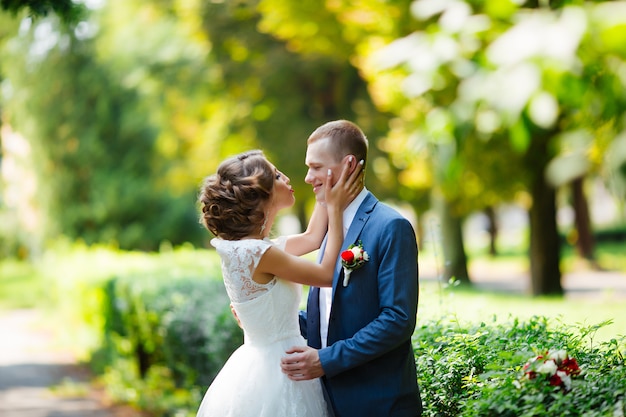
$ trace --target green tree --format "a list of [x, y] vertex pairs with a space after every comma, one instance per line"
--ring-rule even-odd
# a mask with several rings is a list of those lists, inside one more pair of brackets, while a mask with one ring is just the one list
[[[438, 201], [443, 220], [444, 249], [446, 253], [446, 276], [469, 282], [461, 227], [463, 218], [471, 211], [493, 205], [514, 193], [515, 188], [503, 185], [508, 175], [502, 175], [502, 169], [511, 173], [511, 164], [501, 164], [501, 170], [486, 170], [484, 152], [501, 157], [503, 148], [486, 145], [485, 140], [476, 135], [472, 142], [454, 139], [465, 129], [463, 125], [455, 127], [441, 107], [429, 114], [432, 107], [428, 100], [421, 99], [409, 100], [395, 87], [399, 74], [388, 75], [369, 71], [367, 59], [370, 51], [378, 50], [384, 45], [415, 30], [419, 25], [408, 13], [411, 1], [394, 1], [388, 2], [364, 1], [357, 4], [346, 2], [325, 3], [322, 7], [304, 2], [281, 2], [273, 0], [265, 0], [259, 3], [264, 17], [259, 27], [286, 41], [289, 48], [304, 56], [324, 55], [335, 59], [348, 56], [351, 63], [358, 68], [360, 76], [368, 82], [368, 91], [381, 112], [395, 115], [375, 145], [381, 154], [371, 165], [376, 177], [388, 185], [386, 196], [395, 196], [410, 202], [420, 216], [430, 207], [431, 199]], [[451, 84], [439, 97], [442, 103], [452, 103], [456, 92]], [[497, 178], [502, 186], [490, 192], [483, 184], [489, 182], [483, 178]], [[478, 161], [476, 170], [468, 171], [468, 161]], [[457, 151], [473, 155], [474, 159], [457, 157]], [[426, 231], [418, 221], [418, 234], [422, 239]], [[429, 127], [418, 130], [429, 122]], [[471, 186], [458, 187], [459, 183]]]
[[146, 102], [141, 100], [137, 89], [125, 87], [108, 67], [96, 60], [94, 43], [77, 25], [69, 28], [56, 24], [54, 17], [36, 21], [30, 30], [14, 37], [3, 64], [3, 70], [11, 87], [5, 102], [4, 112], [9, 124], [29, 141], [32, 152], [31, 168], [36, 174], [37, 192], [34, 204], [39, 214], [40, 246], [47, 239], [61, 234], [89, 242], [116, 242], [123, 248], [156, 249], [161, 241], [168, 240], [176, 244], [193, 238], [198, 239], [199, 233], [192, 204], [181, 205], [180, 198], [158, 184], [165, 167], [156, 146], [157, 127], [149, 118], [150, 108]]
[[409, 32], [402, 24], [412, 21], [405, 13], [409, 0], [388, 2], [368, 1], [356, 3], [346, 2], [302, 2], [294, 1], [262, 0], [257, 2], [260, 15], [258, 26], [260, 31], [282, 41], [286, 49], [297, 61], [298, 74], [293, 81], [293, 90], [303, 98], [305, 106], [304, 121], [305, 130], [300, 136], [303, 141], [314, 128], [328, 120], [340, 118], [351, 119], [361, 126], [367, 135], [370, 143], [369, 163], [366, 168], [367, 186], [381, 197], [389, 200], [400, 199], [426, 208], [427, 202], [426, 193], [402, 186], [399, 178], [403, 176], [403, 170], [389, 163], [389, 148], [384, 144], [389, 127], [390, 113], [374, 105], [375, 100], [359, 68], [359, 48], [363, 39], [372, 36], [397, 37]]
[[[370, 134], [386, 126], [386, 119], [380, 116], [370, 117], [374, 109], [363, 82], [346, 58], [330, 59], [326, 56], [302, 56], [291, 51], [284, 42], [258, 30], [260, 18], [257, 2], [191, 3], [111, 0], [61, 36], [70, 36], [72, 49], [66, 51], [58, 43], [42, 59], [36, 73], [19, 70], [28, 66], [25, 60], [7, 61], [7, 71], [12, 66], [11, 83], [36, 106], [32, 109], [16, 97], [5, 102], [11, 105], [11, 118], [16, 129], [24, 130], [29, 140], [52, 137], [57, 133], [51, 123], [58, 119], [59, 110], [48, 113], [39, 95], [53, 82], [63, 86], [58, 90], [73, 93], [54, 97], [66, 107], [64, 128], [75, 136], [80, 152], [70, 146], [57, 148], [45, 138], [44, 159], [53, 160], [67, 158], [68, 148], [85, 159], [72, 162], [91, 169], [110, 163], [88, 150], [87, 142], [97, 144], [100, 137], [99, 123], [105, 123], [109, 132], [117, 127], [130, 155], [139, 143], [145, 143], [143, 157], [137, 167], [147, 181], [144, 192], [154, 196], [164, 194], [172, 197], [171, 215], [154, 202], [149, 203], [166, 219], [191, 218], [197, 188], [203, 176], [212, 173], [222, 157], [254, 147], [263, 148], [274, 162], [290, 175], [299, 194], [298, 214], [304, 222], [307, 202], [313, 199], [303, 182], [305, 139], [316, 126], [330, 119], [344, 117], [358, 120]], [[106, 205], [89, 241], [106, 240], [118, 223], [105, 217], [113, 211]], [[46, 197], [44, 211], [55, 212], [54, 205], [67, 207], [76, 194], [68, 187]], [[114, 102], [118, 111], [115, 119], [103, 110], [96, 115], [89, 112], [84, 96], [98, 96], [98, 103]], [[70, 223], [47, 222], [51, 235], [60, 232], [86, 237], [85, 230], [71, 231], [79, 216], [72, 214]], [[173, 222], [179, 226], [173, 237], [185, 234], [189, 241], [201, 227]], [[124, 140], [129, 124], [142, 132]], [[84, 131], [87, 116], [91, 116], [91, 142]], [[138, 227], [121, 229], [138, 237], [141, 232], [141, 223]], [[26, 126], [36, 126], [45, 113], [50, 119], [32, 131]], [[22, 39], [22, 49], [35, 42]], [[74, 38], [79, 27], [84, 40]], [[129, 200], [117, 198], [117, 203], [130, 204]], [[94, 234], [110, 225], [108, 233]], [[71, 165], [65, 159], [58, 169]], [[34, 25], [50, 24], [42, 19]], [[90, 186], [83, 175], [82, 186]], [[105, 151], [110, 144], [98, 144]], [[79, 200], [85, 207], [90, 207], [87, 201]], [[153, 232], [150, 242], [155, 243]]]
[[50, 13], [54, 13], [66, 22], [75, 22], [82, 13], [84, 9], [81, 4], [72, 0], [0, 0], [0, 8], [16, 16], [20, 13], [26, 11], [31, 17], [47, 17]]
[[[306, 169], [304, 162], [307, 136], [319, 125], [329, 120], [340, 118], [353, 119], [360, 123], [366, 131], [375, 137], [386, 124], [386, 118], [377, 114], [366, 89], [366, 84], [360, 77], [347, 56], [314, 53], [305, 54], [293, 49], [289, 41], [276, 36], [265, 20], [267, 5], [263, 2], [252, 0], [238, 2], [202, 3], [195, 13], [201, 17], [203, 31], [212, 47], [210, 58], [219, 72], [224, 89], [219, 100], [229, 100], [237, 104], [241, 111], [230, 125], [229, 136], [252, 139], [281, 169], [289, 175], [297, 195], [296, 212], [302, 224], [306, 221], [307, 208], [313, 200], [310, 187], [304, 184]], [[275, 4], [281, 11], [292, 4]]]
[[[391, 67], [402, 65], [407, 71], [401, 77], [405, 95], [415, 100], [427, 102], [431, 107], [430, 112], [444, 113], [451, 126], [463, 127], [464, 134], [451, 136], [462, 142], [478, 137], [490, 142], [507, 140], [515, 153], [508, 153], [513, 165], [522, 167], [517, 176], [533, 201], [529, 208], [531, 279], [533, 294], [560, 294], [562, 290], [559, 264], [560, 246], [556, 221], [556, 188], [545, 178], [548, 164], [560, 155], [559, 139], [566, 133], [582, 129], [595, 139], [595, 133], [610, 126], [608, 137], [615, 138], [624, 129], [622, 116], [625, 108], [623, 80], [618, 69], [624, 65], [624, 31], [624, 2], [593, 3], [579, 2], [580, 6], [527, 4], [520, 6], [506, 0], [483, 3], [455, 1], [437, 3], [425, 0], [418, 0], [412, 4], [412, 12], [420, 23], [420, 30], [393, 43], [379, 59]], [[417, 131], [428, 132], [432, 125], [427, 117]]]

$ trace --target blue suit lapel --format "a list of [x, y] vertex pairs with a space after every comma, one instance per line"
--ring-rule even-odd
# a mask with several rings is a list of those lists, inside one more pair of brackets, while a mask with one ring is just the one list
[[[318, 287], [311, 287], [309, 293], [307, 305], [307, 336], [309, 346], [319, 349], [321, 348], [320, 325], [319, 296], [320, 292]], [[358, 239], [374, 208], [378, 201], [370, 192], [365, 199], [357, 211], [344, 240], [342, 246], [342, 251], [346, 249], [350, 244], [355, 243]], [[340, 275], [341, 267], [340, 257], [338, 257], [333, 278], [333, 285], [332, 298], [334, 299]], [[326, 236], [320, 248], [318, 258], [318, 262], [320, 262], [324, 252], [327, 238], [326, 240]]]
[[[359, 207], [344, 239], [341, 250], [342, 251], [346, 250], [350, 245], [356, 243], [360, 236], [362, 231], [378, 201], [374, 195], [370, 193], [368, 193], [365, 199]], [[338, 257], [333, 278], [333, 293], [332, 297], [334, 298], [341, 273], [341, 257]]]

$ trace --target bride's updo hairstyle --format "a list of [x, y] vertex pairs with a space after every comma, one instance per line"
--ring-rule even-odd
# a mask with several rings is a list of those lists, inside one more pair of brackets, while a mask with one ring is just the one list
[[217, 237], [227, 240], [239, 240], [247, 236], [255, 235], [261, 232], [265, 219], [264, 211], [270, 199], [275, 180], [275, 170], [260, 150], [252, 150], [230, 158], [222, 162], [218, 168], [217, 173], [205, 178], [199, 196], [202, 214], [200, 219], [202, 224]]

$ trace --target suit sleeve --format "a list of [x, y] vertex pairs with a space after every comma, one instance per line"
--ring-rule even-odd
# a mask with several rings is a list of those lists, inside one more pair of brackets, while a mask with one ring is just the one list
[[363, 240], [376, 239], [377, 243], [376, 252], [377, 271], [378, 305], [365, 307], [379, 310], [377, 317], [355, 333], [351, 338], [338, 341], [318, 352], [325, 374], [330, 377], [370, 361], [394, 349], [403, 343], [409, 342], [415, 329], [418, 299], [418, 279], [417, 248], [415, 234], [411, 225], [406, 219], [399, 217], [387, 222], [384, 226], [374, 228], [379, 231], [377, 236], [372, 236], [364, 229]]

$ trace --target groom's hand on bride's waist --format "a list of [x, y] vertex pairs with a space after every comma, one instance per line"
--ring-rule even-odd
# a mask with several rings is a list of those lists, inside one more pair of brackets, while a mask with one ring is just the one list
[[282, 372], [286, 374], [290, 380], [297, 381], [308, 380], [318, 378], [324, 375], [324, 371], [321, 365], [318, 352], [316, 349], [306, 346], [296, 346], [289, 349], [285, 352], [287, 354], [281, 360], [281, 366]]
[[243, 327], [239, 318], [231, 302], [230, 306], [231, 312], [234, 317], [235, 318], [237, 322], [239, 327], [243, 329]]

